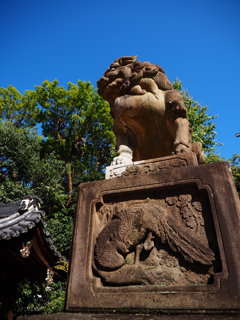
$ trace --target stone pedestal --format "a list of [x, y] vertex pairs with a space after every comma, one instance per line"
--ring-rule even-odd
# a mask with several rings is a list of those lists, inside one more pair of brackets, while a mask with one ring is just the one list
[[109, 180], [86, 183], [80, 186], [73, 245], [71, 265], [66, 305], [68, 312], [129, 312], [141, 312], [153, 314], [158, 312], [173, 313], [189, 312], [198, 314], [203, 312], [221, 314], [227, 310], [236, 315], [240, 308], [240, 253], [239, 249], [240, 237], [240, 224], [239, 201], [228, 164], [223, 162], [198, 166], [167, 167], [162, 169], [161, 165], [155, 162], [147, 171], [142, 165], [128, 171], [126, 175]]
[[146, 319], [153, 320], [240, 319], [240, 221], [239, 200], [228, 164], [224, 162], [204, 165], [196, 165], [196, 157], [188, 155], [175, 156], [149, 161], [127, 168], [123, 175], [109, 180], [85, 183], [80, 185], [74, 232], [72, 254], [66, 302], [66, 313], [18, 318], [24, 320], [139, 320]]
[[135, 313], [136, 314], [100, 314], [78, 313], [58, 313], [50, 315], [35, 315], [22, 317], [18, 317], [17, 320], [235, 320], [240, 319], [240, 315], [234, 315], [220, 314], [222, 315], [206, 314], [202, 315], [198, 314], [190, 315], [192, 314], [181, 314], [183, 315], [177, 314], [167, 315], [165, 314], [159, 315]]

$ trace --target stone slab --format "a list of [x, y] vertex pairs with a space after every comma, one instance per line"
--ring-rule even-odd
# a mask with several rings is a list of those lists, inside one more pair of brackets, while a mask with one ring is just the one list
[[[239, 200], [228, 164], [223, 162], [198, 166], [171, 168], [160, 171], [156, 169], [147, 174], [131, 175], [124, 177], [81, 184], [75, 222], [73, 245], [67, 296], [67, 310], [71, 312], [112, 310], [128, 312], [135, 310], [144, 310], [149, 312], [160, 311], [171, 312], [185, 310], [191, 310], [197, 314], [197, 310], [208, 311], [218, 310], [222, 312], [227, 309], [237, 315], [240, 309], [240, 253], [239, 249], [240, 237], [240, 223]], [[189, 227], [184, 229], [188, 233], [195, 228], [185, 215], [186, 212], [180, 208], [186, 206], [182, 201], [188, 202], [188, 206], [197, 214], [199, 211], [200, 225], [206, 227], [206, 239], [215, 257], [210, 281], [206, 283], [195, 282], [192, 286], [188, 283], [158, 285], [149, 283], [140, 285], [110, 284], [95, 272], [94, 263], [94, 256], [96, 241], [103, 226], [103, 221], [108, 216], [102, 216], [102, 208], [110, 208], [115, 204], [124, 204], [131, 207], [132, 203], [136, 202], [138, 206], [145, 203], [149, 199], [154, 203], [159, 203], [167, 208], [168, 212], [172, 211], [176, 218], [184, 220]]]
[[240, 315], [229, 315], [225, 314], [219, 315], [214, 314], [208, 315], [207, 314], [203, 315], [195, 314], [196, 315], [187, 314], [183, 315], [179, 314], [171, 315], [164, 315], [142, 314], [88, 314], [80, 313], [82, 314], [76, 313], [56, 313], [58, 314], [46, 315], [35, 315], [19, 317], [18, 316], [17, 320], [233, 320], [240, 319]]

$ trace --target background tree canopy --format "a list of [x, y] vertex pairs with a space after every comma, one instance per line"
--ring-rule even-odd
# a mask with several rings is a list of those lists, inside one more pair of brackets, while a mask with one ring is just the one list
[[201, 106], [198, 102], [193, 100], [193, 99], [187, 91], [183, 89], [182, 83], [176, 79], [173, 84], [173, 88], [181, 93], [184, 100], [185, 105], [188, 111], [188, 118], [190, 123], [193, 142], [198, 141], [202, 143], [204, 149], [205, 155], [210, 156], [214, 151], [216, 146], [220, 144], [216, 140], [216, 133], [215, 131], [216, 125], [213, 121], [217, 116], [211, 116], [207, 114], [207, 106]]
[[22, 94], [10, 85], [7, 89], [0, 88], [0, 202], [4, 203], [18, 199], [27, 194], [35, 194], [44, 200], [44, 208], [48, 216], [49, 228], [53, 238], [65, 255], [68, 255], [71, 239], [71, 223], [76, 201], [77, 187], [81, 182], [103, 178], [103, 170], [108, 163], [114, 149], [114, 135], [112, 131], [112, 121], [109, 111], [108, 103], [103, 100], [89, 83], [80, 81], [76, 84], [69, 83], [67, 89], [62, 88], [56, 80], [52, 82], [44, 81], [41, 86], [37, 86], [31, 91], [26, 91]]
[[[89, 83], [80, 81], [76, 84], [69, 83], [67, 88], [60, 86], [57, 80], [51, 81], [45, 81], [34, 90], [26, 91], [22, 94], [15, 87], [0, 88], [0, 202], [5, 203], [16, 200], [28, 194], [34, 194], [42, 198], [47, 216], [48, 227], [52, 238], [64, 255], [68, 256], [71, 243], [72, 225], [72, 219], [75, 209], [77, 190], [79, 183], [103, 178], [104, 169], [110, 162], [114, 154], [115, 139], [112, 130], [112, 120], [108, 103], [103, 100]], [[214, 154], [214, 149], [217, 144], [214, 119], [216, 117], [207, 115], [207, 107], [201, 105], [192, 99], [188, 92], [182, 89], [182, 83], [176, 80], [173, 85], [182, 94], [187, 108], [192, 131], [193, 141], [201, 141], [209, 161], [221, 161], [220, 157]], [[63, 306], [65, 286], [54, 284], [54, 294], [43, 293], [39, 284], [24, 283], [19, 289], [19, 298], [17, 304], [18, 313], [45, 312], [59, 312]], [[235, 178], [238, 186], [240, 174], [239, 165], [240, 156], [235, 154], [231, 161]], [[42, 300], [38, 300], [40, 289]]]

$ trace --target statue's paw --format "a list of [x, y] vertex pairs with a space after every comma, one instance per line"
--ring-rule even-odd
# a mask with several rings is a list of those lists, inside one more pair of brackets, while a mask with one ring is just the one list
[[139, 279], [141, 283], [147, 285], [151, 284], [152, 285], [157, 284], [156, 279], [155, 273], [154, 270], [156, 270], [156, 266], [152, 266], [152, 267], [145, 268], [138, 270], [138, 273]]
[[130, 165], [132, 164], [132, 160], [128, 158], [120, 156], [116, 157], [115, 157], [112, 162], [111, 165], [111, 166], [120, 165]]
[[187, 146], [183, 144], [180, 144], [176, 146], [175, 151], [174, 153], [177, 154], [189, 152], [192, 150]]

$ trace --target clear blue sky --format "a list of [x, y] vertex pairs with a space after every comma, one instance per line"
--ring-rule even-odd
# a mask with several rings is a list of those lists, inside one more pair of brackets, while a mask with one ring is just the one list
[[76, 83], [78, 79], [90, 81], [96, 88], [96, 83], [110, 63], [117, 58], [124, 55], [138, 55], [139, 61], [149, 61], [162, 66], [171, 81], [177, 78], [182, 81], [185, 89], [189, 90], [194, 99], [202, 105], [208, 105], [208, 114], [217, 116], [217, 140], [224, 144], [217, 152], [229, 159], [233, 153], [240, 153], [240, 138], [235, 138], [235, 133], [240, 132], [240, 101], [239, 97], [240, 51], [240, 1], [236, 0], [144, 0], [124, 0], [120, 1], [108, 0], [7, 0], [0, 3], [0, 30], [1, 34], [0, 87], [6, 87], [11, 84], [21, 91], [33, 89], [35, 85], [41, 84], [43, 80], [51, 80], [58, 79], [63, 87], [69, 82]]

